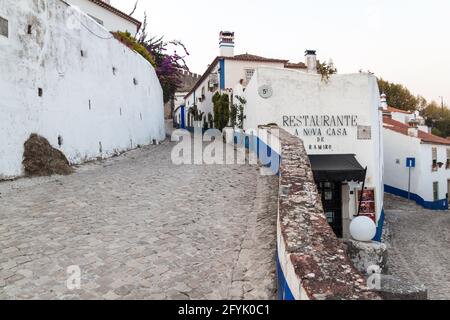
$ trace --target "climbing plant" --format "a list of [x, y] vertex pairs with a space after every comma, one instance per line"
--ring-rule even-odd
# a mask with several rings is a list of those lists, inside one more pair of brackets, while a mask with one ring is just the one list
[[214, 125], [213, 116], [211, 113], [208, 113], [208, 120], [209, 128], [213, 128]]
[[332, 63], [328, 63], [324, 62], [322, 63], [318, 62], [317, 65], [317, 71], [322, 77], [322, 81], [326, 82], [326, 84], [329, 80], [331, 75], [337, 73], [337, 69], [334, 67]]
[[113, 36], [119, 41], [126, 45], [126, 46], [140, 54], [141, 56], [151, 63], [154, 68], [156, 65], [155, 61], [150, 53], [145, 46], [144, 46], [135, 39], [129, 32], [124, 32], [118, 31], [116, 32], [112, 32]]
[[183, 86], [182, 74], [181, 70], [189, 70], [186, 64], [185, 59], [189, 54], [186, 47], [182, 42], [177, 40], [165, 41], [163, 36], [156, 36], [150, 37], [147, 32], [148, 24], [147, 14], [144, 12], [144, 21], [140, 32], [137, 37], [137, 42], [144, 47], [150, 54], [154, 61], [155, 70], [163, 90], [164, 102], [166, 103], [174, 97], [176, 91]]
[[244, 121], [246, 118], [245, 113], [244, 115], [245, 110], [245, 106], [247, 102], [246, 99], [240, 96], [236, 95], [234, 98], [239, 102], [235, 104], [234, 103], [235, 113], [236, 111], [235, 120], [235, 126], [241, 129], [243, 129]]
[[198, 109], [197, 105], [195, 105], [189, 109], [188, 114], [191, 115], [192, 115], [194, 121], [202, 121], [203, 116], [204, 114], [204, 112], [202, 112]]

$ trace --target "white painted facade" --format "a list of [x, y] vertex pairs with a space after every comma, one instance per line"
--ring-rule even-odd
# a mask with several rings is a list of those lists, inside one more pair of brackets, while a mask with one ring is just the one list
[[[221, 93], [229, 93], [231, 102], [237, 103], [233, 98], [236, 94], [240, 96], [251, 79], [256, 69], [260, 67], [287, 68], [288, 61], [280, 59], [270, 59], [253, 56], [257, 58], [252, 61], [251, 55], [234, 55], [234, 33], [226, 32], [220, 34], [219, 50], [220, 54], [212, 63], [192, 91], [185, 96], [185, 118], [188, 119], [188, 110], [195, 105], [204, 113], [204, 118], [207, 118], [209, 113], [213, 116], [213, 105], [212, 98], [217, 92]], [[296, 69], [305, 72], [317, 73], [315, 51], [309, 51], [305, 58], [306, 62], [309, 63], [309, 70], [305, 65], [303, 70], [300, 68]], [[180, 118], [179, 112], [175, 117]], [[222, 66], [224, 70], [221, 70]]]
[[[410, 198], [426, 208], [442, 210], [448, 205], [448, 197], [450, 185], [450, 140], [446, 146], [445, 142], [441, 143], [426, 142], [419, 136], [411, 136], [407, 134], [395, 131], [393, 125], [385, 121], [384, 130], [383, 128], [384, 141], [385, 185], [388, 192], [407, 197], [409, 182], [409, 169], [406, 164], [408, 158], [415, 158], [416, 166], [411, 169]], [[433, 148], [435, 151], [436, 159], [435, 163], [443, 165], [433, 166]], [[437, 183], [438, 187], [437, 194], [434, 193], [434, 183]], [[399, 117], [392, 114], [392, 119], [398, 121]], [[431, 135], [426, 138], [434, 139]]]
[[58, 148], [58, 136], [62, 138], [61, 150], [73, 164], [102, 157], [107, 157], [126, 150], [151, 143], [154, 139], [159, 141], [165, 139], [162, 90], [153, 67], [138, 54], [114, 39], [108, 31], [78, 10], [76, 18], [83, 23], [80, 28], [67, 27], [67, 18], [73, 14], [66, 2], [58, 0], [37, 1], [21, 0], [0, 0], [0, 17], [8, 20], [9, 37], [0, 35], [0, 108], [2, 115], [0, 122], [0, 178], [10, 178], [22, 175], [23, 144], [33, 132], [47, 138], [54, 148]]
[[[216, 92], [220, 91], [221, 93], [226, 92], [233, 95], [233, 90], [242, 80], [244, 88], [247, 83], [246, 74], [246, 70], [254, 70], [261, 66], [276, 67], [283, 68], [285, 63], [279, 62], [274, 63], [266, 62], [262, 62], [244, 61], [225, 59], [224, 65], [225, 65], [225, 90], [220, 90], [218, 86], [210, 91], [209, 82], [211, 78], [209, 76], [201, 82], [195, 91], [185, 98], [186, 107], [186, 111], [195, 104], [196, 104], [200, 111], [204, 112], [206, 117], [210, 112], [213, 116], [213, 105], [212, 98]], [[210, 74], [218, 74], [213, 78], [218, 78], [220, 83], [219, 64], [214, 68]]]
[[[323, 81], [320, 75], [301, 72], [293, 70], [260, 67], [247, 87], [245, 94], [246, 99], [244, 129], [249, 130], [257, 128], [261, 125], [274, 123], [303, 140], [307, 151], [309, 155], [320, 154], [353, 154], [361, 165], [368, 168], [365, 187], [375, 190], [376, 214], [377, 221], [382, 216], [384, 192], [383, 185], [383, 146], [381, 125], [382, 121], [382, 114], [379, 109], [380, 103], [380, 97], [376, 77], [366, 74], [333, 75], [328, 82]], [[362, 185], [354, 182], [349, 182], [342, 187], [342, 197], [343, 227], [344, 237], [348, 237], [348, 229], [350, 222], [357, 213], [357, 202], [356, 189], [361, 189]], [[348, 126], [334, 127], [326, 127], [319, 124], [315, 126], [292, 125], [285, 117], [298, 116], [347, 116], [355, 117]], [[261, 97], [258, 90], [263, 86], [267, 86], [273, 90], [272, 96], [268, 98]], [[370, 139], [359, 139], [358, 131], [365, 129], [370, 132]], [[304, 129], [321, 129], [320, 134], [314, 133], [305, 134]], [[324, 150], [325, 145], [331, 147]]]
[[[102, 25], [108, 30], [112, 32], [119, 31], [125, 32], [127, 31], [133, 35], [133, 36], [137, 34], [139, 28], [137, 24], [109, 10], [90, 0], [64, 0], [68, 3], [72, 5], [77, 7], [97, 22]], [[108, 4], [109, 4], [109, 1], [103, 1]]]

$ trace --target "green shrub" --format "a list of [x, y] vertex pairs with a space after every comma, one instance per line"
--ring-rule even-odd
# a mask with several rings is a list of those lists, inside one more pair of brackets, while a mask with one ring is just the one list
[[135, 38], [128, 32], [124, 32], [118, 31], [116, 32], [112, 32], [113, 36], [119, 41], [138, 53], [145, 59], [151, 63], [153, 67], [156, 67], [156, 65], [153, 58], [149, 52], [143, 45], [139, 44]]

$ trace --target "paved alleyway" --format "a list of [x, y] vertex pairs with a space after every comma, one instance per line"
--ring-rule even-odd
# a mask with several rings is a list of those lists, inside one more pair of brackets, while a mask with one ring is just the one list
[[450, 262], [450, 211], [433, 211], [424, 209], [407, 200], [386, 194], [385, 203], [389, 251], [389, 273], [410, 279], [419, 284], [423, 284], [429, 289], [429, 299], [450, 299], [450, 274], [449, 270]]
[[[162, 145], [146, 147], [103, 162], [83, 165], [72, 176], [29, 179], [0, 183], [0, 299], [209, 299], [275, 299], [275, 248], [277, 177], [261, 177], [256, 166], [173, 166], [170, 160], [171, 142]], [[72, 265], [79, 265], [82, 273], [81, 290], [69, 291], [66, 286], [67, 268]]]

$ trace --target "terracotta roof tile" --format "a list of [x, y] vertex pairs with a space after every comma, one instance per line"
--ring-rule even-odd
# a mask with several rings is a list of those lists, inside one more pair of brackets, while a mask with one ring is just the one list
[[409, 111], [407, 111], [396, 108], [388, 106], [388, 110], [389, 112], [393, 112], [407, 114], [413, 114], [413, 112]]
[[[408, 130], [409, 126], [401, 122], [394, 120], [389, 117], [383, 117], [384, 128], [403, 134], [408, 136]], [[418, 130], [418, 138], [421, 139], [422, 143], [438, 144], [445, 145], [450, 145], [450, 140], [431, 134]]]
[[303, 62], [297, 63], [289, 63], [289, 62], [285, 64], [285, 68], [294, 69], [307, 69], [307, 68], [306, 64], [302, 63]]
[[283, 63], [288, 63], [289, 60], [285, 60], [268, 58], [250, 54], [246, 53], [247, 54], [236, 55], [233, 57], [226, 57], [227, 60], [250, 61], [257, 62], [264, 62]]

